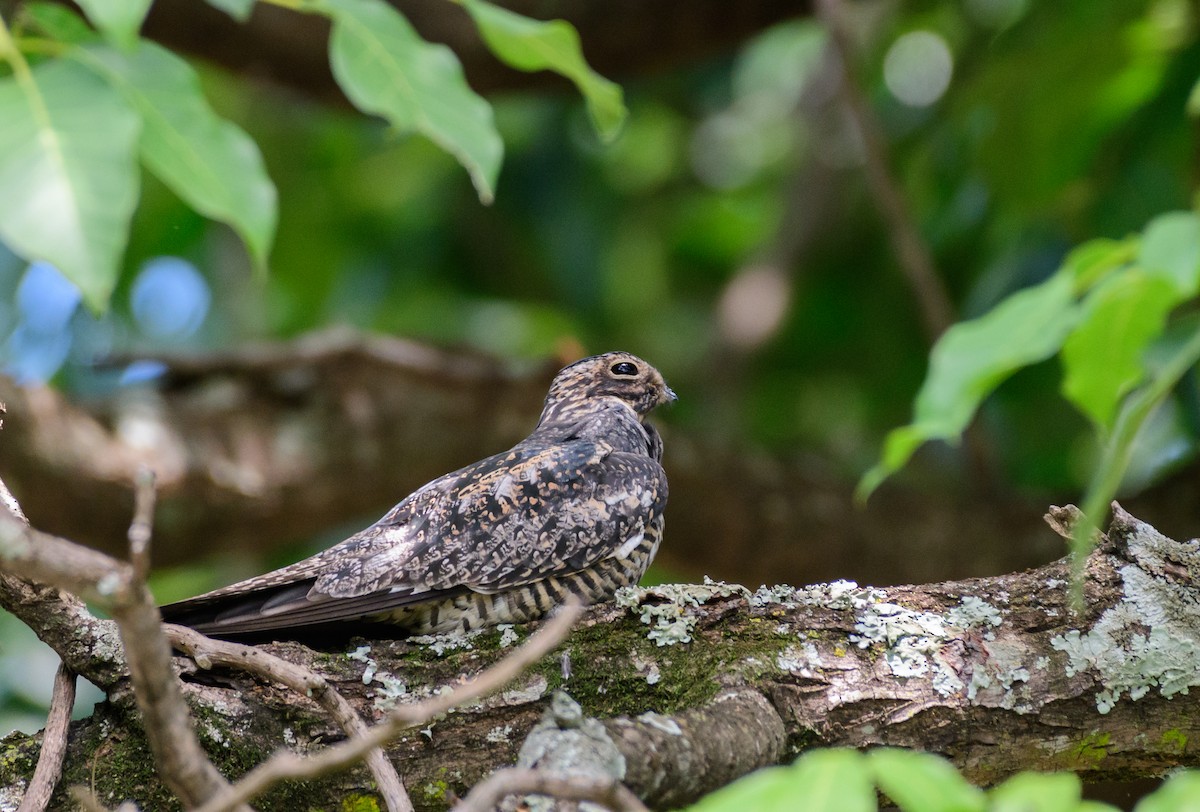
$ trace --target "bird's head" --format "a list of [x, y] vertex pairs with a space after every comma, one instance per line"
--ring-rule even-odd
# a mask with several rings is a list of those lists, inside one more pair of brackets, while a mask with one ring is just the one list
[[575, 411], [575, 407], [600, 399], [615, 399], [630, 407], [641, 418], [657, 406], [677, 400], [677, 396], [667, 385], [658, 370], [637, 356], [624, 352], [611, 352], [586, 358], [571, 364], [559, 371], [551, 384], [543, 413], [543, 419], [554, 413]]

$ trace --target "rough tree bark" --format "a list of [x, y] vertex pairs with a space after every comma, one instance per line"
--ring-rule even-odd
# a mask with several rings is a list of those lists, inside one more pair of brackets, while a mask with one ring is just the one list
[[[806, 746], [916, 746], [948, 755], [974, 780], [988, 784], [1023, 768], [1076, 770], [1091, 779], [1158, 775], [1175, 766], [1200, 764], [1195, 742], [1200, 726], [1200, 675], [1200, 541], [1174, 542], [1118, 509], [1110, 530], [1087, 563], [1086, 610], [1076, 617], [1066, 603], [1067, 561], [999, 577], [876, 590], [842, 582], [796, 590], [784, 586], [756, 592], [721, 584], [661, 587], [623, 595], [619, 603], [595, 607], [562, 647], [505, 692], [403, 737], [390, 748], [419, 809], [440, 809], [498, 766], [512, 763], [523, 739], [557, 688], [567, 690], [604, 728], [625, 759], [624, 781], [655, 809], [676, 806], [757, 767], [788, 760]], [[369, 719], [396, 702], [410, 702], [477, 672], [526, 629], [495, 630], [470, 640], [360, 641], [323, 653], [295, 644], [271, 644], [270, 652], [325, 673]], [[306, 752], [342, 735], [312, 702], [235, 673], [204, 669], [180, 659], [182, 675], [206, 745], [221, 769], [233, 778], [280, 746]], [[81, 782], [109, 802], [131, 797], [146, 809], [173, 807], [154, 775], [128, 692], [117, 684], [109, 700], [74, 728], [63, 786]], [[257, 803], [259, 809], [332, 808], [371, 796], [370, 778], [360, 769], [329, 780], [282, 788]], [[37, 737], [14, 735], [4, 741], [0, 772], [0, 807], [18, 795], [37, 755]]]

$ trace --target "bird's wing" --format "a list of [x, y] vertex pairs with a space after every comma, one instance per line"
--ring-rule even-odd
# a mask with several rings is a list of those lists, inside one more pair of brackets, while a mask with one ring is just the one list
[[313, 593], [341, 598], [368, 594], [381, 590], [416, 595], [466, 587], [476, 592], [495, 592], [587, 567], [618, 551], [625, 542], [645, 529], [663, 510], [667, 496], [666, 476], [659, 464], [645, 455], [618, 451], [602, 441], [576, 440], [541, 447], [518, 448], [466, 470], [453, 487], [414, 502], [412, 509], [423, 523], [417, 528], [408, 516], [400, 527], [381, 522], [363, 533], [385, 537], [398, 533], [397, 543], [364, 543], [364, 554], [341, 558], [317, 579]]
[[472, 467], [488, 464], [493, 458], [488, 458], [468, 467], [433, 480], [401, 501], [374, 525], [323, 551], [293, 564], [197, 596], [160, 607], [164, 620], [189, 625], [208, 623], [215, 617], [232, 617], [280, 605], [289, 597], [293, 598], [306, 596], [322, 573], [327, 572], [338, 561], [372, 555], [376, 550], [399, 549], [412, 542], [424, 521], [414, 511], [414, 507], [424, 504], [437, 494], [452, 490], [459, 479], [466, 475]]
[[[380, 521], [325, 552], [287, 568], [164, 609], [164, 615], [212, 632], [255, 632], [356, 619], [393, 608], [474, 592], [495, 593], [558, 574], [584, 569], [618, 552], [661, 515], [667, 496], [666, 476], [658, 462], [644, 455], [613, 450], [606, 442], [576, 440], [539, 447], [524, 444], [429, 483], [399, 504]], [[197, 623], [195, 609], [204, 610]]]

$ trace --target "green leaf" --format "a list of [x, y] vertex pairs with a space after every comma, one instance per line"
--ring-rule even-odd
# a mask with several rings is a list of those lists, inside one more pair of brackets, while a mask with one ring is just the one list
[[1089, 293], [1082, 305], [1082, 318], [1065, 342], [1062, 355], [1065, 368], [1063, 395], [1101, 428], [1111, 431], [1119, 400], [1146, 376], [1143, 358], [1144, 349], [1161, 334], [1168, 314], [1181, 298], [1172, 282], [1160, 276], [1152, 276], [1137, 268], [1132, 268], [1108, 278]]
[[955, 440], [962, 434], [983, 399], [1016, 370], [1051, 357], [1060, 347], [1077, 320], [1077, 310], [1073, 295], [1074, 280], [1071, 274], [1060, 272], [1041, 284], [1010, 295], [989, 312], [973, 320], [958, 323], [945, 332], [931, 351], [930, 368], [916, 400], [913, 423], [888, 433], [881, 462], [865, 474], [858, 487], [859, 499], [865, 498], [882, 481], [905, 464], [919, 445], [931, 439]]
[[916, 424], [910, 424], [890, 431], [885, 439], [881, 460], [864, 474], [856, 488], [855, 499], [860, 502], [865, 502], [878, 486], [893, 473], [903, 467], [919, 447], [927, 440], [939, 435], [930, 432], [930, 427], [921, 426]]
[[189, 205], [205, 216], [229, 224], [240, 234], [259, 268], [265, 268], [275, 229], [277, 213], [276, 193], [255, 142], [237, 126], [217, 116], [203, 95], [197, 75], [185, 61], [154, 43], [142, 42], [129, 54], [99, 45], [76, 51], [73, 55], [111, 81], [140, 113], [144, 123], [140, 144], [141, 155], [148, 168]]
[[22, 6], [22, 13], [36, 31], [60, 42], [73, 44], [97, 40], [98, 36], [76, 12], [64, 5], [48, 2], [31, 2]]
[[1110, 134], [1160, 91], [1170, 61], [1151, 36], [1136, 38], [1130, 34], [1144, 25], [1145, 9], [1130, 3], [1092, 3], [1080, 4], [1027, 4], [1030, 13], [989, 47], [987, 68], [955, 80], [955, 104], [962, 122], [968, 110], [988, 109], [998, 122], [1005, 122], [972, 142], [969, 163], [981, 175], [997, 211], [1034, 211], [1057, 200], [1069, 184], [1086, 175]]
[[1170, 280], [1176, 286], [1182, 298], [1189, 298], [1195, 295], [1200, 287], [1200, 217], [1189, 211], [1179, 211], [1161, 215], [1150, 222], [1144, 230], [1138, 262], [1148, 273], [1160, 275]]
[[208, 4], [224, 12], [234, 19], [240, 22], [245, 22], [249, 17], [254, 5], [255, 0], [207, 0]]
[[1023, 772], [1009, 779], [989, 792], [989, 812], [1074, 812], [1078, 806], [1081, 794], [1081, 783], [1078, 777], [1071, 773], [1045, 773]]
[[1193, 86], [1188, 98], [1185, 109], [1188, 115], [1193, 118], [1200, 118], [1200, 79]]
[[627, 116], [621, 87], [591, 70], [584, 58], [578, 33], [572, 25], [563, 20], [541, 21], [529, 18], [481, 0], [459, 0], [471, 15], [489, 49], [506, 64], [523, 71], [550, 70], [570, 79], [584, 96], [593, 124], [603, 141], [610, 142], [617, 136]]
[[491, 106], [467, 86], [459, 61], [448, 47], [425, 42], [401, 14], [381, 0], [317, 0], [316, 8], [333, 17], [333, 30], [330, 41], [330, 61], [336, 79], [352, 102], [363, 111], [384, 116], [392, 126], [402, 131], [417, 130], [456, 157], [468, 172], [483, 203], [491, 202], [503, 154], [503, 144], [495, 127]]
[[79, 0], [79, 5], [87, 16], [106, 37], [117, 46], [127, 50], [133, 48], [137, 41], [139, 31], [151, 4], [151, 0]]
[[1138, 802], [1133, 812], [1197, 812], [1200, 808], [1200, 771], [1188, 770], [1173, 775], [1158, 789]]
[[806, 753], [792, 766], [795, 773], [792, 779], [793, 804], [798, 797], [804, 800], [803, 807], [806, 812], [872, 812], [877, 809], [876, 795], [866, 760], [860, 753], [851, 749], [836, 748], [813, 750]]
[[140, 185], [135, 158], [140, 121], [119, 93], [77, 63], [55, 59], [36, 66], [30, 74], [0, 80], [0, 200], [0, 238], [17, 253], [30, 261], [43, 260], [51, 263], [80, 288], [88, 305], [95, 311], [104, 310], [114, 287]]
[[881, 790], [905, 812], [981, 812], [985, 807], [984, 793], [964, 780], [952, 765], [944, 759], [927, 753], [891, 748], [884, 748], [869, 752], [867, 758]]
[[1062, 272], [1071, 274], [1075, 280], [1077, 293], [1086, 291], [1098, 283], [1110, 272], [1130, 262], [1136, 255], [1138, 244], [1137, 239], [1128, 239], [1120, 241], [1104, 238], [1097, 238], [1084, 243], [1069, 252], [1062, 265]]
[[751, 809], [760, 812], [792, 812], [796, 809], [797, 795], [794, 782], [797, 775], [791, 767], [773, 767], [759, 770], [732, 783], [706, 796], [692, 806], [687, 808], [687, 812], [746, 812]]

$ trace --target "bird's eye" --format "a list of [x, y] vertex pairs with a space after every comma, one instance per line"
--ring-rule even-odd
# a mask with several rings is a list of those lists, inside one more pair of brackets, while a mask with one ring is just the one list
[[611, 367], [611, 371], [614, 375], [623, 376], [636, 376], [638, 373], [638, 369], [636, 365], [628, 362], [620, 362], [615, 364]]

